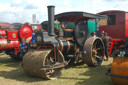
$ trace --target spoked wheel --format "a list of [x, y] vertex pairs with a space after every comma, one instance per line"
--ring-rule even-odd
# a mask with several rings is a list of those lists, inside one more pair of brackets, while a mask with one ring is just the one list
[[[46, 70], [42, 70], [42, 68], [46, 68], [55, 64], [55, 56], [54, 58], [52, 50], [45, 50], [39, 49], [37, 50], [32, 50], [25, 54], [24, 59], [23, 57], [23, 61], [22, 65], [23, 63], [23, 68], [26, 73], [32, 76], [43, 77], [41, 78], [49, 79], [53, 79], [58, 78], [61, 74], [61, 72], [63, 68], [51, 69], [51, 68]], [[58, 63], [62, 63], [64, 62], [64, 58], [61, 52], [59, 52], [59, 59]]]
[[100, 38], [96, 38], [92, 37], [92, 38], [87, 39], [85, 42], [83, 50], [83, 56], [85, 61], [88, 66], [97, 66], [101, 65], [102, 61], [103, 61], [104, 53], [104, 45], [101, 39]]
[[[59, 68], [55, 69], [51, 69], [46, 71], [46, 79], [55, 79], [59, 77], [60, 77], [61, 73], [61, 70], [64, 68]], [[55, 64], [55, 58], [54, 60], [53, 55], [49, 55], [51, 56], [46, 57], [45, 62], [45, 66], [50, 66], [54, 64]], [[64, 61], [63, 55], [60, 51], [60, 57], [59, 61], [60, 59], [59, 63], [63, 63]]]

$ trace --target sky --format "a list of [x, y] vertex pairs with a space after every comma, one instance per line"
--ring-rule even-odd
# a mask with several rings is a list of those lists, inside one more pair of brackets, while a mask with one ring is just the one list
[[55, 14], [62, 13], [62, 12], [77, 11], [89, 12], [90, 13], [96, 14], [96, 13], [108, 10], [120, 10], [128, 12], [128, 0], [0, 0], [0, 22], [17, 23], [15, 22], [22, 23], [28, 22], [33, 23], [32, 20], [32, 16], [33, 14], [36, 15], [36, 21], [40, 21], [38, 22], [40, 23], [48, 19], [47, 15], [47, 6], [50, 5], [54, 5], [55, 7]]

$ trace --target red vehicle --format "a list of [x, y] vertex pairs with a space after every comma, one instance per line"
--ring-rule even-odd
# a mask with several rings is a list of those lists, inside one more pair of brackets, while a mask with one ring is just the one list
[[110, 37], [112, 37], [111, 43], [113, 43], [113, 49], [119, 49], [120, 47], [120, 46], [124, 45], [126, 38], [127, 36], [128, 38], [128, 13], [124, 11], [116, 10], [109, 10], [111, 11], [106, 11], [98, 13], [98, 14], [108, 16], [109, 18], [107, 22], [107, 25], [103, 26], [99, 26], [99, 34], [102, 30], [103, 31], [107, 32]]
[[128, 53], [127, 48], [125, 49], [122, 48], [125, 47], [126, 47], [125, 42], [128, 38], [128, 13], [124, 11], [120, 11], [114, 10], [112, 11], [106, 11], [98, 13], [98, 14], [105, 15], [109, 17], [109, 19], [106, 26], [101, 26], [99, 27], [99, 31], [104, 31], [108, 33], [108, 35], [112, 37], [111, 43], [113, 43], [113, 49], [118, 49], [120, 50], [115, 50], [113, 53], [113, 61], [110, 69], [108, 69], [109, 77], [110, 75], [114, 85], [128, 85]]
[[24, 25], [24, 27], [23, 25], [19, 31], [17, 30], [12, 30], [0, 29], [0, 51], [5, 51], [6, 54], [10, 55], [12, 59], [19, 59], [20, 54], [19, 49], [19, 45], [21, 42], [21, 38], [25, 38], [29, 44], [29, 42], [30, 42], [33, 31], [31, 26], [27, 25]]

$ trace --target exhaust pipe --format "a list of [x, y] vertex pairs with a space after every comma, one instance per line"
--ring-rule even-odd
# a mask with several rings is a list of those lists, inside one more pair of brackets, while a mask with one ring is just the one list
[[49, 27], [48, 32], [49, 37], [50, 36], [54, 36], [55, 35], [54, 30], [54, 10], [55, 6], [47, 6], [48, 10], [48, 29]]

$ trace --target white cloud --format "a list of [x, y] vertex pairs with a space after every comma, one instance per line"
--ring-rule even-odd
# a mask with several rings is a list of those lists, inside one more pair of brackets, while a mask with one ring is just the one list
[[12, 23], [15, 22], [19, 22], [23, 23], [27, 21], [31, 23], [32, 23], [32, 14], [36, 14], [37, 16], [37, 21], [38, 19], [41, 23], [42, 22], [44, 17], [42, 16], [46, 15], [47, 11], [47, 7], [46, 7], [48, 4], [48, 0], [35, 0], [37, 1], [33, 0], [23, 0], [25, 1], [19, 0], [13, 0], [12, 3], [0, 3], [0, 21]]
[[[96, 0], [89, 0], [91, 1], [89, 5], [92, 7], [88, 8], [89, 9], [91, 9], [90, 12], [95, 13], [108, 10], [119, 10], [128, 11], [127, 7], [128, 8], [127, 2], [128, 4], [128, 0], [100, 0], [94, 1]], [[86, 2], [86, 1], [85, 0], [85, 2]], [[88, 11], [89, 11], [90, 10], [88, 10]]]
[[22, 2], [22, 0], [13, 0], [12, 2], [15, 4], [21, 4]]
[[9, 9], [10, 8], [10, 4], [9, 3], [5, 4], [0, 3], [0, 12], [4, 12], [4, 11]]
[[12, 0], [12, 2], [2, 3], [0, 1], [0, 21], [4, 21], [5, 23], [5, 21], [10, 23], [17, 22], [21, 22], [23, 23], [27, 21], [31, 23], [32, 23], [32, 14], [36, 14], [37, 18], [40, 22], [40, 23], [45, 20], [47, 20], [47, 6], [49, 5], [53, 5], [57, 6], [55, 8], [55, 12], [56, 14], [69, 11], [83, 11], [91, 13], [95, 13], [107, 10], [118, 10], [116, 9], [121, 10], [128, 11], [128, 4], [127, 6], [128, 0], [83, 0], [79, 1], [75, 0], [62, 0], [64, 1], [56, 0]]
[[63, 3], [65, 5], [69, 5], [70, 4], [70, 0], [64, 0]]

